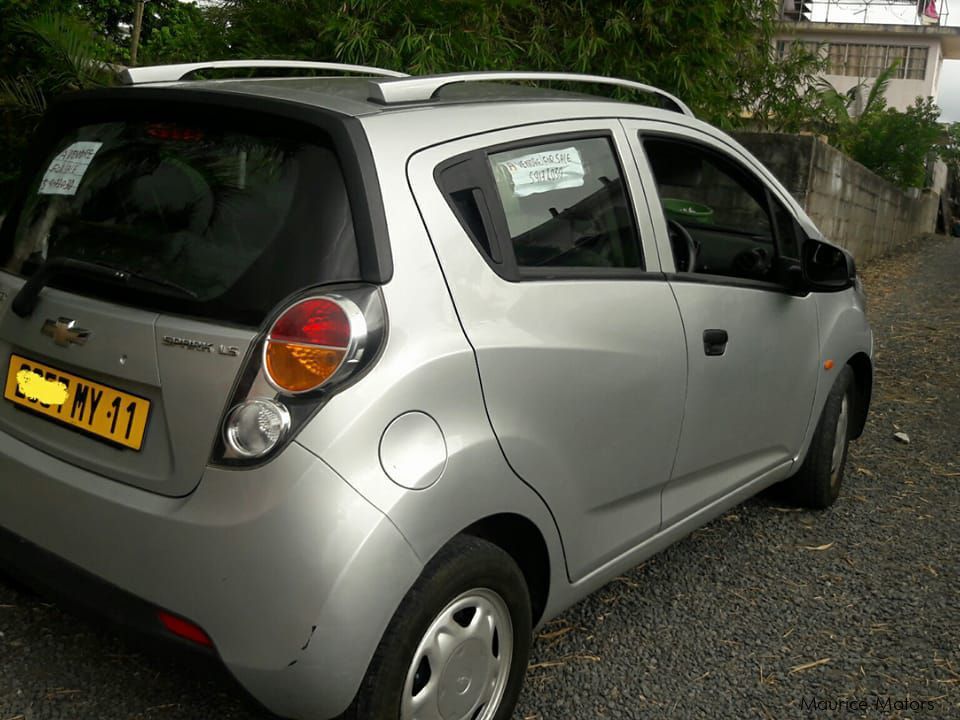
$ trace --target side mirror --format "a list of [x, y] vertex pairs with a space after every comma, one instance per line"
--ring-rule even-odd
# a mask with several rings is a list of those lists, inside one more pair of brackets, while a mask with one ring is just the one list
[[852, 286], [856, 275], [856, 271], [853, 257], [849, 253], [842, 249], [822, 241], [813, 239], [808, 239], [804, 242], [801, 254], [801, 266], [804, 279], [812, 290], [824, 292], [842, 291]]

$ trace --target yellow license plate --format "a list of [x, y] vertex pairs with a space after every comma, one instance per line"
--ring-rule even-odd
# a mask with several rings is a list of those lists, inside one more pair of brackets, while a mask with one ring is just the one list
[[16, 355], [11, 355], [3, 398], [53, 420], [115, 443], [137, 450], [141, 448], [150, 409], [150, 401]]

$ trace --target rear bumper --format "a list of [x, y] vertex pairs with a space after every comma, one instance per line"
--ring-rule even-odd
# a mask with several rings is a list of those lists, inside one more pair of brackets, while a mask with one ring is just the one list
[[[248, 691], [273, 712], [290, 717], [328, 718], [337, 715], [349, 705], [391, 616], [423, 565], [395, 527], [320, 460], [295, 443], [267, 466], [247, 471], [208, 469], [195, 492], [184, 498], [163, 497], [114, 482], [51, 457], [0, 432], [0, 526], [7, 541], [0, 562], [50, 588], [84, 596], [103, 612], [145, 630], [158, 630], [152, 616], [158, 606], [195, 622], [210, 636], [221, 659]], [[23, 567], [29, 557], [47, 558], [42, 567]]]
[[212, 647], [192, 643], [172, 634], [159, 622], [156, 606], [118, 588], [28, 541], [0, 527], [0, 569], [27, 584], [47, 597], [65, 605], [68, 609], [79, 609], [96, 616], [107, 616], [112, 623], [132, 629], [141, 634], [152, 636], [167, 642], [178, 643], [191, 650], [213, 655]]

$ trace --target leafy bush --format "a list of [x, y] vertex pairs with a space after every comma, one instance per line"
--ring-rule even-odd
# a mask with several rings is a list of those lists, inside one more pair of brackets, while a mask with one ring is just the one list
[[766, 118], [771, 104], [782, 104], [783, 88], [802, 85], [811, 72], [812, 58], [781, 65], [773, 55], [780, 0], [698, 0], [681, 4], [659, 0], [550, 0], [453, 0], [441, 3], [426, 3], [416, 0], [229, 0], [216, 15], [233, 55], [249, 57], [271, 55], [377, 65], [413, 73], [426, 73], [484, 69], [567, 71], [629, 78], [653, 84], [679, 95], [704, 119], [723, 126], [740, 125], [742, 108], [756, 106]]
[[111, 56], [111, 46], [80, 16], [63, 12], [37, 12], [38, 7], [59, 3], [24, 3], [0, 0], [0, 60], [6, 74], [0, 80], [0, 213], [8, 204], [30, 136], [50, 97], [63, 92], [110, 82], [112, 73], [105, 64]]
[[913, 106], [902, 112], [894, 109], [886, 109], [863, 116], [849, 142], [848, 151], [852, 157], [882, 177], [902, 187], [925, 187], [928, 159], [936, 155], [944, 130], [937, 121], [940, 111], [931, 98], [924, 99], [918, 98]]
[[827, 135], [832, 144], [881, 177], [903, 188], [923, 187], [926, 182], [928, 161], [933, 158], [944, 155], [944, 127], [938, 123], [940, 111], [931, 98], [917, 98], [914, 104], [905, 111], [887, 108], [884, 93], [898, 66], [895, 62], [871, 83], [864, 82], [842, 94], [826, 81], [822, 82], [817, 95], [820, 118], [816, 126], [817, 130]]
[[[781, 0], [698, 0], [681, 4], [654, 0], [455, 0], [427, 4], [419, 0], [227, 0], [202, 7], [174, 0], [149, 0], [144, 11], [139, 56], [145, 63], [252, 57], [330, 60], [383, 66], [419, 73], [483, 69], [556, 70], [624, 77], [656, 85], [683, 98], [705, 120], [729, 129], [743, 124], [745, 107], [761, 128], [795, 131], [811, 122], [811, 84], [818, 61], [810, 55], [792, 54], [786, 63], [775, 57], [773, 41]], [[0, 93], [0, 210], [6, 205], [27, 139], [48, 98], [63, 91], [106, 81], [100, 73], [106, 63], [126, 64], [129, 60], [129, 28], [137, 3], [127, 0], [0, 0], [0, 62], [7, 80]], [[598, 86], [597, 91], [632, 98], [625, 90]]]

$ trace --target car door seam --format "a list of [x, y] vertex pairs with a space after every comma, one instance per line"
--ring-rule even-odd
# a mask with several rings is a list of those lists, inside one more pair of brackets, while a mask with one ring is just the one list
[[660, 529], [663, 530], [663, 517], [664, 493], [673, 480], [681, 445], [686, 419], [688, 403], [687, 402], [690, 389], [690, 347], [684, 319], [673, 283], [668, 276], [667, 283], [676, 306], [685, 348], [685, 363], [684, 384], [680, 423], [673, 460], [671, 464], [669, 476], [666, 481], [661, 487], [660, 496]]

